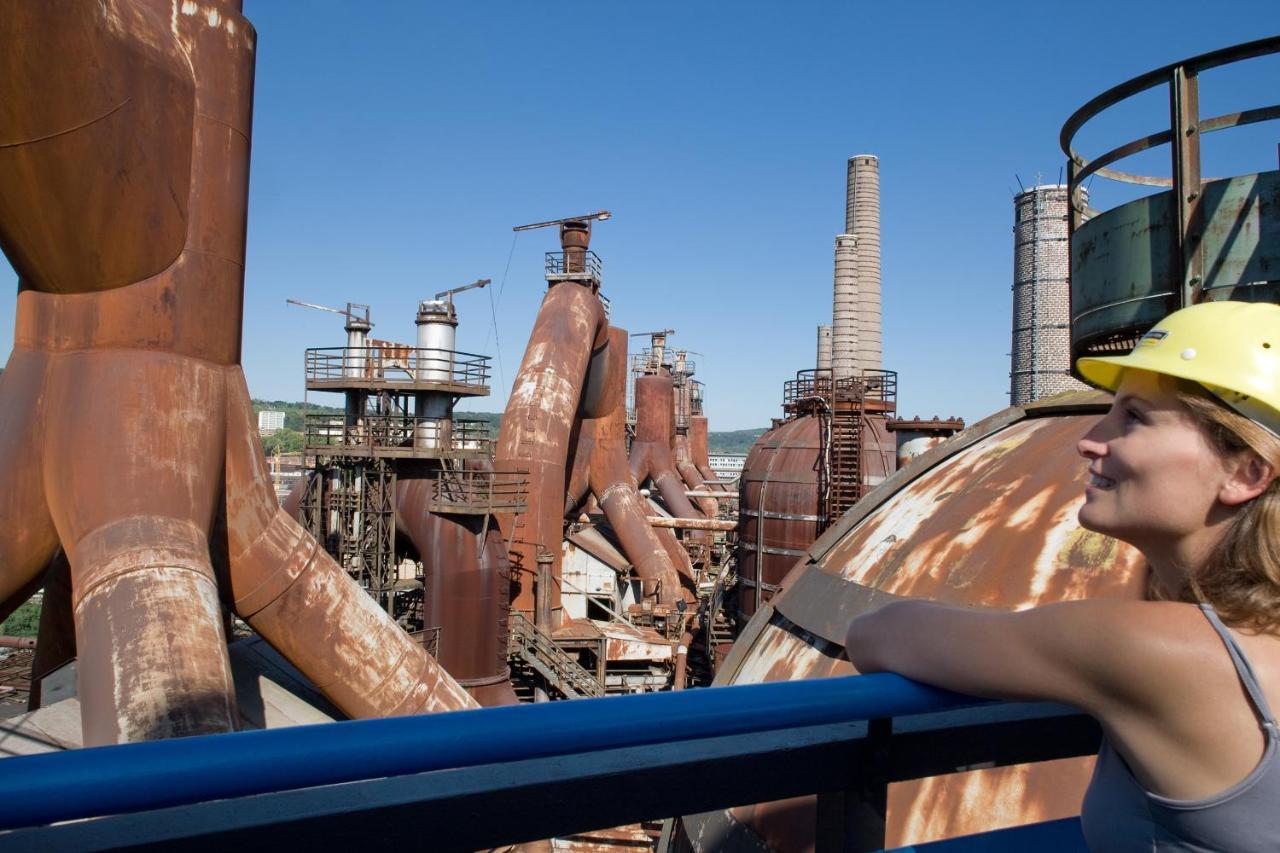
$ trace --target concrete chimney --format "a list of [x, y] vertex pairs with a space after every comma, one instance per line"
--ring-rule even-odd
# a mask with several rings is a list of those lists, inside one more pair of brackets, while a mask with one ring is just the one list
[[830, 371], [832, 360], [832, 325], [818, 325], [817, 330], [817, 349], [816, 366], [819, 371]]
[[857, 269], [859, 255], [857, 241], [852, 234], [840, 234], [835, 239], [834, 283], [831, 336], [831, 367], [833, 379], [839, 380], [851, 377], [857, 372], [858, 338], [859, 326], [858, 313], [859, 301]]
[[848, 159], [847, 170], [846, 233], [856, 238], [856, 346], [853, 369], [857, 372], [882, 369], [881, 332], [881, 290], [880, 197], [878, 156], [861, 153]]

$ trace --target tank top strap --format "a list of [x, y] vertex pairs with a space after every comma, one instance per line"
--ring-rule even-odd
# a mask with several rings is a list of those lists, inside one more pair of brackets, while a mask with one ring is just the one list
[[1199, 606], [1226, 646], [1239, 678], [1246, 690], [1256, 710], [1263, 720], [1263, 725], [1273, 733], [1277, 734], [1277, 723], [1250, 663], [1235, 638], [1223, 623], [1210, 604], [1202, 602]]

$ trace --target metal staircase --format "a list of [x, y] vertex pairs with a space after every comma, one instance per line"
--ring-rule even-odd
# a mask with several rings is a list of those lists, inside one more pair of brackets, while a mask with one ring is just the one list
[[854, 394], [851, 399], [841, 399], [837, 396], [831, 415], [830, 462], [830, 495], [826, 510], [826, 522], [828, 526], [842, 516], [863, 495], [864, 487], [862, 464], [863, 426], [865, 413], [864, 400], [862, 394]]
[[516, 667], [527, 667], [543, 678], [548, 686], [558, 691], [567, 699], [605, 696], [604, 688], [589, 671], [585, 669], [572, 657], [559, 648], [551, 637], [537, 627], [521, 613], [513, 611], [509, 614], [510, 639], [509, 644], [509, 656]]

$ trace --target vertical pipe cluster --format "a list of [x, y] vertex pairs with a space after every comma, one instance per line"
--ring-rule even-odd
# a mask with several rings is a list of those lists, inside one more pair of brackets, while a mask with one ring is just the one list
[[609, 331], [608, 398], [615, 403], [604, 416], [582, 420], [575, 447], [570, 478], [568, 505], [574, 509], [589, 492], [595, 498], [618, 539], [622, 551], [635, 569], [646, 595], [654, 595], [659, 603], [672, 604], [679, 598], [682, 574], [692, 578], [688, 557], [670, 530], [654, 530], [647, 521], [648, 509], [629, 467], [625, 442], [625, 408], [624, 387], [626, 382], [628, 337], [625, 329], [611, 327]]
[[[1038, 185], [1014, 197], [1014, 263], [1012, 344], [1010, 384], [1011, 405], [1020, 406], [1052, 394], [1087, 387], [1070, 376], [1070, 316], [1068, 218], [1069, 208], [1067, 185]], [[1083, 201], [1087, 203], [1087, 192], [1081, 189]]]
[[855, 369], [861, 371], [881, 370], [881, 257], [880, 234], [880, 194], [878, 158], [874, 155], [862, 154], [849, 158], [847, 170], [846, 232], [857, 239], [857, 271], [856, 275], [857, 319]]

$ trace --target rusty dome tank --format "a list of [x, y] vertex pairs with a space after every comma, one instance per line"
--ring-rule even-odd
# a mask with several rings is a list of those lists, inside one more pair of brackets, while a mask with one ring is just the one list
[[817, 417], [801, 417], [786, 421], [763, 434], [749, 450], [740, 479], [740, 505], [737, 535], [737, 617], [743, 623], [754, 614], [762, 603], [768, 601], [787, 572], [807, 551], [820, 532], [819, 466], [820, 422]]
[[[784, 411], [790, 416], [759, 437], [748, 453], [741, 476], [737, 555], [736, 618], [743, 624], [775, 593], [781, 581], [827, 526], [864, 493], [890, 476], [896, 469], [895, 438], [886, 426], [893, 411], [893, 397], [868, 399], [855, 410], [837, 408], [845, 402], [845, 383], [832, 383], [828, 370], [805, 370], [784, 385]], [[840, 465], [832, 462], [843, 450], [858, 455], [857, 483], [841, 495]], [[851, 420], [858, 425], [855, 431], [842, 427]], [[857, 434], [849, 443], [850, 432]]]
[[[1046, 602], [1095, 597], [1138, 597], [1144, 589], [1146, 570], [1137, 552], [1111, 538], [1082, 529], [1076, 520], [1087, 469], [1075, 452], [1075, 441], [1108, 406], [1107, 396], [1092, 392], [1075, 392], [999, 413], [927, 452], [874, 489], [795, 560], [772, 600], [764, 600], [717, 674], [716, 684], [742, 684], [853, 674], [842, 645], [851, 618], [896, 597], [920, 597], [938, 601], [1022, 609]], [[991, 803], [1005, 803], [995, 821], [1010, 824], [1075, 815], [1090, 773], [1091, 757], [968, 772], [890, 785], [886, 845], [895, 847], [992, 828]], [[753, 834], [769, 850], [811, 850], [815, 799], [802, 798], [684, 819], [688, 836], [725, 839], [725, 832]], [[799, 482], [805, 452], [812, 465], [816, 417], [787, 422], [763, 436], [748, 463], [757, 481], [784, 471]], [[778, 503], [781, 495], [768, 501], [769, 511], [781, 511]], [[796, 514], [813, 506], [795, 504]]]

